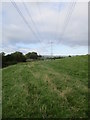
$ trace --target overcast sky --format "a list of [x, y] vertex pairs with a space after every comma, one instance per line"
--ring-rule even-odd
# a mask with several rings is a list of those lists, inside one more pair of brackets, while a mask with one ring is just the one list
[[[3, 18], [2, 25], [2, 33], [3, 31], [2, 38], [3, 42], [2, 46], [2, 50], [7, 53], [10, 53], [16, 51], [20, 51], [24, 53], [31, 52], [29, 51], [34, 51], [38, 52], [38, 54], [46, 55], [50, 55], [51, 53], [51, 41], [52, 43], [52, 49], [53, 55], [62, 55], [87, 54], [88, 52], [88, 3], [82, 2], [74, 3], [76, 2], [60, 2], [56, 3], [50, 2], [43, 3], [33, 2], [26, 2], [22, 3], [22, 2], [19, 3], [17, 2], [13, 4], [9, 2], [4, 2], [2, 8], [2, 20]], [[15, 7], [16, 5], [17, 9]], [[18, 9], [19, 11], [16, 10]]]

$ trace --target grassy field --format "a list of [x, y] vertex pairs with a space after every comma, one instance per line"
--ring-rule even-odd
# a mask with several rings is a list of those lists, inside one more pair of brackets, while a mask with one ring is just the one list
[[0, 68], [0, 120], [2, 116], [2, 70]]
[[3, 92], [3, 118], [87, 118], [88, 114], [88, 56], [77, 56], [75, 57], [67, 58], [55, 60], [41, 61], [32, 62], [22, 63], [5, 68], [2, 70], [3, 76], [2, 82]]

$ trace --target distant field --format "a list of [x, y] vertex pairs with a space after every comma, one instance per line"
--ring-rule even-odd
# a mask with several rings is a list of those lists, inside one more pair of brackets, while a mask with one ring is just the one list
[[22, 63], [5, 68], [2, 70], [3, 76], [2, 82], [3, 88], [3, 118], [54, 118], [87, 118], [88, 114], [88, 56], [78, 56], [69, 58], [67, 58], [56, 60], [40, 61], [32, 62]]

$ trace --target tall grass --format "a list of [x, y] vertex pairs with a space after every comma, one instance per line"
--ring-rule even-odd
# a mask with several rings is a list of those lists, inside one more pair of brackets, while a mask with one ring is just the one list
[[3, 81], [2, 79], [3, 87], [3, 118], [87, 118], [88, 116], [88, 56], [76, 56], [78, 57], [73, 57], [49, 61], [44, 61], [30, 62], [22, 63], [8, 67], [3, 69]]

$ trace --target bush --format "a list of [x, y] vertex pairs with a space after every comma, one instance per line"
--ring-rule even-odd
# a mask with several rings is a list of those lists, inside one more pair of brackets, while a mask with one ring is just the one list
[[16, 64], [20, 62], [25, 62], [26, 60], [25, 56], [20, 52], [16, 52], [9, 54], [5, 56], [5, 54], [2, 54], [2, 67], [5, 67], [11, 65]]

